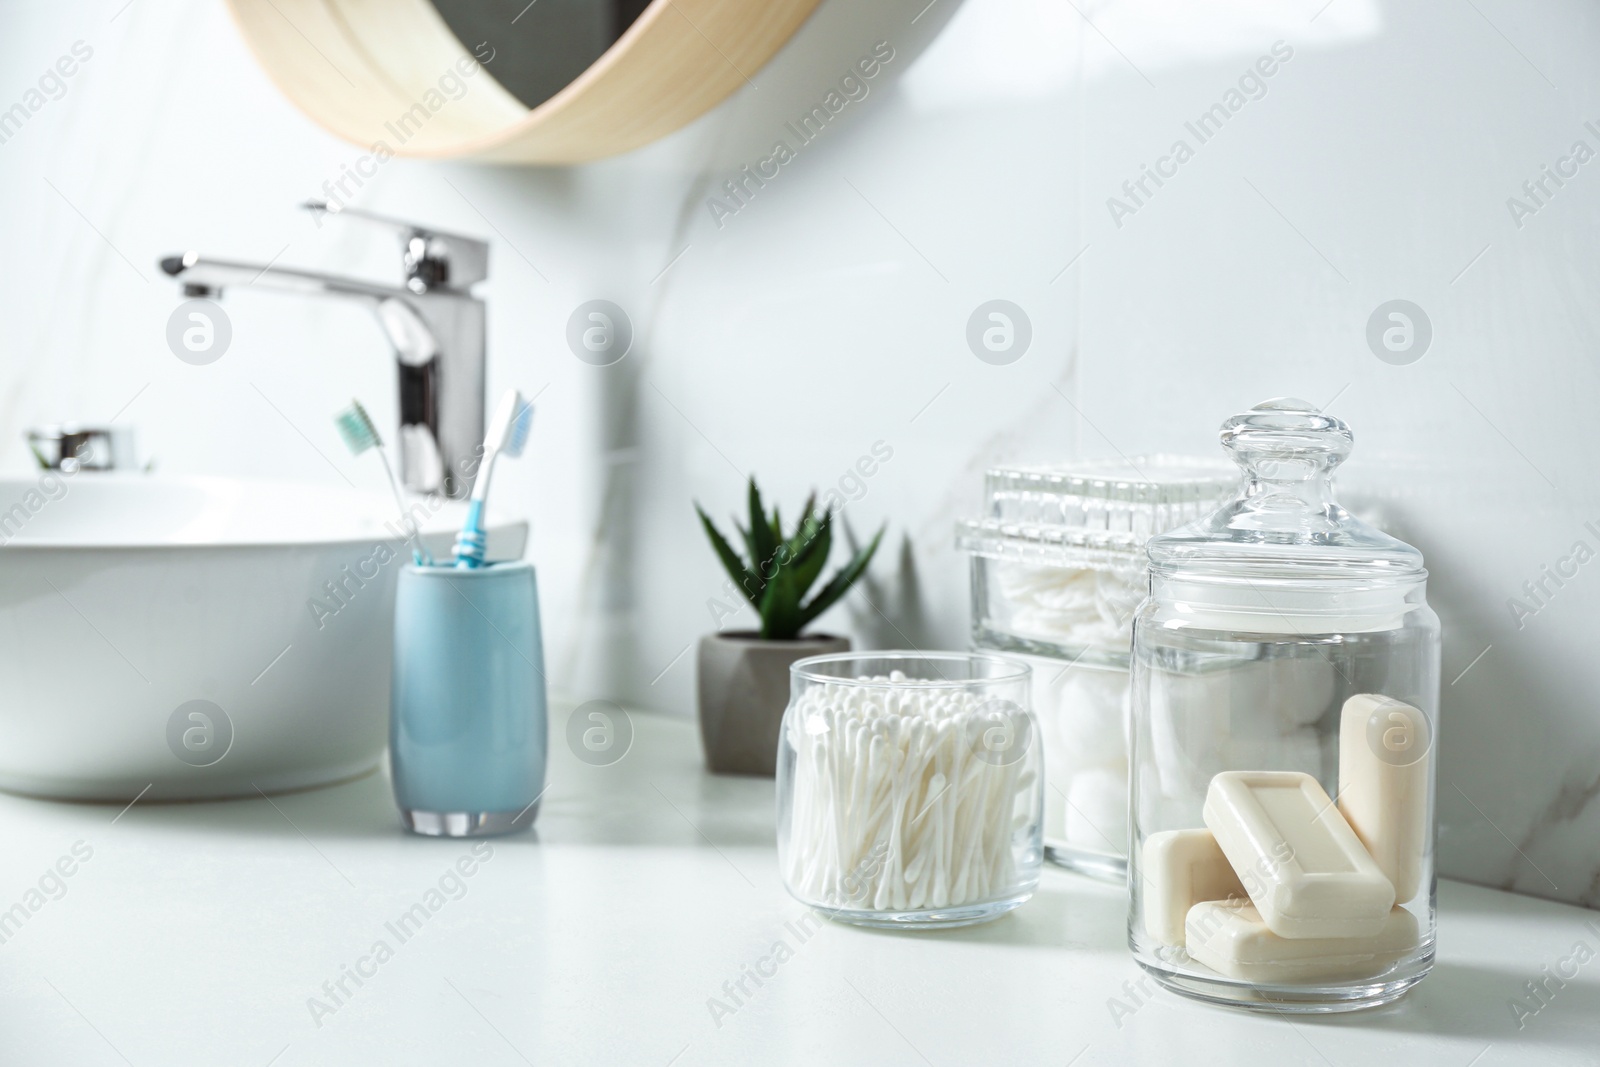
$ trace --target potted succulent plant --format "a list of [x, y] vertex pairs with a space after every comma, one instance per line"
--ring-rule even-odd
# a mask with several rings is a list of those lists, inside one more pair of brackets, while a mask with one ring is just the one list
[[697, 503], [696, 509], [713, 548], [736, 590], [752, 604], [760, 619], [760, 630], [720, 631], [702, 637], [697, 652], [699, 724], [707, 765], [715, 773], [774, 775], [780, 722], [789, 696], [789, 666], [807, 656], [850, 650], [847, 637], [805, 633], [805, 628], [840, 599], [865, 572], [883, 536], [883, 528], [807, 600], [806, 594], [820, 577], [832, 549], [833, 510], [816, 511], [814, 493], [808, 498], [791, 533], [785, 533], [776, 506], [769, 517], [753, 477], [748, 488], [748, 527], [735, 524], [747, 553], [742, 558]]

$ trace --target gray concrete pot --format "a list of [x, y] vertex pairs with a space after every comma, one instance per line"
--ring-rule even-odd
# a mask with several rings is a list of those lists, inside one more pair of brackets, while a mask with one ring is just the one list
[[850, 639], [828, 635], [806, 635], [794, 640], [761, 640], [754, 631], [731, 631], [702, 636], [697, 650], [697, 689], [700, 732], [707, 766], [714, 773], [774, 776], [781, 720], [790, 694], [789, 667], [796, 661], [810, 656], [849, 651]]

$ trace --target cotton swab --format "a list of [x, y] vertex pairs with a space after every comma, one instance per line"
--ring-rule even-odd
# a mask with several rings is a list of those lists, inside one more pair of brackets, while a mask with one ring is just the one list
[[1015, 847], [1035, 830], [1029, 804], [1039, 777], [1020, 756], [992, 757], [984, 747], [994, 737], [1029, 737], [1026, 711], [967, 691], [949, 692], [892, 684], [902, 678], [881, 678], [882, 687], [829, 682], [816, 685], [803, 694], [787, 720], [795, 761], [785, 872], [792, 889], [803, 898], [838, 909], [892, 911], [953, 908], [1006, 898], [1018, 889]]

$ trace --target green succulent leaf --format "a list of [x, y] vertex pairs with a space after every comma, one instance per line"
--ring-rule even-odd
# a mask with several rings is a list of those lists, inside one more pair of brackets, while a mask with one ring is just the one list
[[815, 491], [807, 499], [788, 543], [791, 550], [791, 558], [798, 559], [806, 547], [815, 537], [822, 522], [827, 516], [818, 514], [814, 509], [815, 499]]
[[[759, 573], [760, 568], [751, 562], [744, 562], [745, 578], [741, 583], [741, 588], [752, 603], [758, 604], [765, 587], [765, 578]], [[758, 558], [750, 530], [735, 521], [735, 526], [746, 549], [747, 560], [754, 560]]]
[[749, 555], [743, 560], [697, 503], [695, 508], [714, 550], [727, 573], [761, 616], [760, 636], [768, 640], [796, 639], [808, 624], [838, 601], [866, 571], [883, 538], [885, 526], [805, 604], [805, 595], [819, 579], [831, 552], [834, 531], [833, 510], [816, 511], [816, 492], [809, 494], [791, 533], [786, 538], [779, 508], [775, 506], [769, 516], [753, 476], [749, 482], [747, 498], [747, 525], [733, 523]]
[[748, 496], [749, 520], [748, 546], [750, 553], [750, 567], [764, 585], [772, 569], [772, 564], [779, 542], [764, 512], [762, 499], [754, 477], [749, 480]]
[[818, 520], [814, 515], [809, 515], [790, 543], [793, 557], [792, 566], [797, 596], [803, 597], [819, 577], [831, 551], [831, 513]]
[[885, 526], [880, 528], [871, 541], [859, 551], [851, 561], [834, 574], [828, 582], [800, 612], [802, 628], [824, 612], [843, 596], [865, 571], [877, 549], [886, 530]]
[[788, 569], [780, 567], [768, 583], [759, 607], [762, 622], [760, 636], [768, 640], [787, 640], [797, 636], [804, 624], [800, 607], [800, 597], [794, 585], [794, 581]]
[[803, 526], [805, 522], [816, 518], [815, 511], [816, 492], [813, 489], [808, 496], [803, 506], [801, 513], [801, 525]]
[[761, 594], [757, 577], [750, 573], [731, 546], [701, 507], [696, 503], [696, 510], [716, 554], [733, 582], [759, 611]]

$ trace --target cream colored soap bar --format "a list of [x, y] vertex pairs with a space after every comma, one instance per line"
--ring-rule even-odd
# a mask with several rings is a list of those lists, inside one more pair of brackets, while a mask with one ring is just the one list
[[1339, 746], [1339, 808], [1356, 835], [1394, 886], [1397, 902], [1408, 902], [1417, 895], [1430, 842], [1429, 810], [1432, 731], [1427, 717], [1416, 707], [1378, 694], [1362, 694], [1350, 697], [1343, 705]]
[[1302, 772], [1230, 771], [1213, 776], [1203, 810], [1204, 819], [1266, 924], [1278, 936], [1288, 938], [1371, 937], [1382, 931], [1395, 900], [1393, 887], [1314, 777]]
[[1200, 903], [1189, 911], [1186, 922], [1186, 949], [1192, 959], [1227, 977], [1257, 984], [1350, 979], [1377, 975], [1418, 944], [1418, 925], [1414, 915], [1402, 908], [1391, 909], [1376, 934], [1368, 937], [1280, 938], [1269, 929], [1254, 906], [1243, 902], [1216, 901]]
[[1141, 867], [1141, 887], [1143, 918], [1147, 935], [1163, 943], [1176, 946], [1184, 945], [1186, 915], [1195, 904], [1205, 901], [1229, 899], [1243, 901], [1247, 896], [1238, 877], [1209, 830], [1197, 828], [1153, 833], [1144, 842]]

